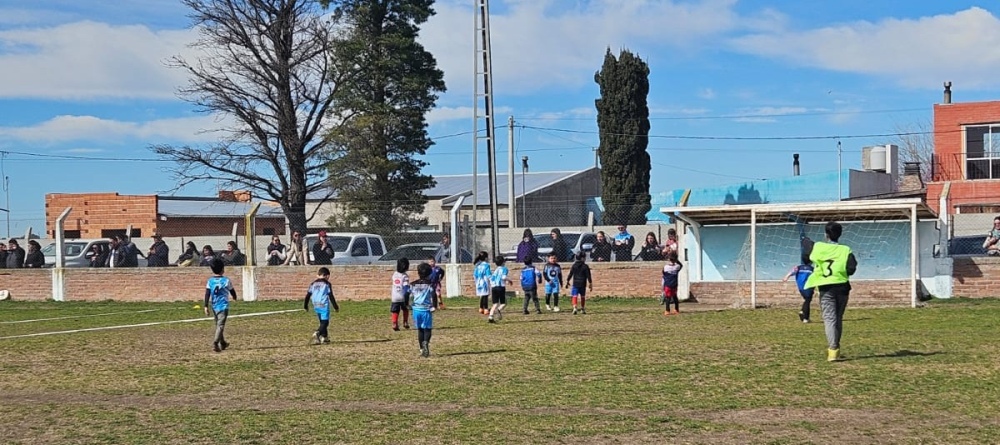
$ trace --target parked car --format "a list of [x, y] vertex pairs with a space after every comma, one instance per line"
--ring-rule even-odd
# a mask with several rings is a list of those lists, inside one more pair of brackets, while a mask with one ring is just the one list
[[[440, 244], [431, 242], [432, 243], [414, 243], [402, 245], [397, 247], [380, 258], [377, 262], [379, 264], [394, 265], [399, 258], [406, 258], [414, 264], [425, 261], [432, 257], [437, 257], [441, 248]], [[472, 263], [473, 257], [472, 253], [463, 248], [459, 258], [459, 263]]]
[[[333, 248], [334, 252], [333, 265], [368, 265], [376, 261], [386, 253], [387, 249], [381, 236], [373, 234], [359, 233], [341, 233], [327, 232], [327, 241]], [[311, 264], [314, 260], [312, 250], [313, 246], [318, 242], [318, 234], [310, 234], [305, 237], [308, 259]]]
[[[90, 267], [90, 261], [87, 255], [95, 244], [102, 246], [105, 250], [109, 249], [110, 243], [108, 239], [71, 239], [64, 241], [63, 251], [65, 260], [64, 267]], [[56, 261], [56, 243], [53, 242], [44, 247], [41, 251], [45, 258], [45, 267], [55, 267]], [[140, 256], [138, 259], [138, 267], [146, 267], [146, 259]]]
[[[570, 248], [574, 255], [583, 252], [589, 254], [596, 240], [596, 233], [586, 232], [562, 232], [562, 236]], [[549, 232], [534, 235], [535, 240], [538, 242], [538, 247], [539, 257], [536, 261], [546, 261], [548, 254], [552, 251], [553, 241]], [[514, 244], [511, 250], [502, 252], [502, 254], [508, 262], [517, 260], [517, 250], [518, 244]]]

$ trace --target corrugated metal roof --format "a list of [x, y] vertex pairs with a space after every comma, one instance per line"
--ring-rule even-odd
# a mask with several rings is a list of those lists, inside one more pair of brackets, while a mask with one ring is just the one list
[[[195, 199], [171, 199], [160, 197], [157, 204], [157, 214], [171, 217], [235, 217], [247, 215], [254, 203]], [[258, 217], [284, 217], [280, 207], [262, 205], [258, 211]]]
[[[443, 175], [433, 176], [437, 184], [425, 192], [425, 196], [434, 199], [442, 199], [472, 191], [473, 175], [469, 174], [461, 175]], [[529, 172], [523, 175], [523, 188], [529, 194], [592, 169], [577, 171]], [[489, 206], [489, 185], [487, 173], [481, 173], [478, 178], [478, 205]], [[497, 181], [498, 205], [507, 205], [508, 201], [507, 189], [508, 177], [506, 171], [497, 174]], [[525, 194], [522, 190], [522, 173], [515, 171], [514, 178], [515, 196], [520, 197]], [[326, 197], [327, 191], [318, 191], [309, 194], [306, 199], [313, 200], [319, 200]], [[472, 205], [471, 197], [463, 205]]]

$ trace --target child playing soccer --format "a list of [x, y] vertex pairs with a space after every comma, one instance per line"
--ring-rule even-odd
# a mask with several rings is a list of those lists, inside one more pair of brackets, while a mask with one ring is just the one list
[[[563, 275], [561, 267], [558, 263], [556, 255], [550, 254], [548, 257], [548, 261], [543, 270], [543, 278], [545, 282], [545, 287], [546, 309], [555, 312], [559, 312], [560, 310], [558, 305], [559, 301], [559, 292], [561, 288], [563, 280]], [[551, 297], [553, 305], [549, 306]]]
[[804, 287], [809, 277], [813, 272], [813, 267], [808, 260], [808, 257], [802, 257], [802, 263], [792, 268], [782, 281], [785, 282], [790, 278], [794, 276], [796, 281], [797, 287], [800, 294], [804, 300], [799, 315], [800, 321], [806, 323], [810, 323], [810, 311], [811, 301], [814, 295], [814, 289]]
[[506, 284], [513, 284], [508, 278], [509, 270], [504, 266], [505, 258], [501, 255], [497, 255], [495, 259], [496, 268], [493, 272], [490, 278], [492, 301], [492, 306], [488, 312], [488, 323], [495, 323], [497, 319], [502, 319], [502, 311], [506, 305]]
[[813, 265], [814, 271], [806, 281], [805, 287], [819, 289], [821, 311], [825, 327], [825, 332], [828, 342], [827, 360], [832, 362], [841, 360], [840, 345], [843, 329], [843, 317], [849, 298], [851, 288], [849, 277], [855, 273], [857, 268], [857, 261], [849, 246], [838, 244], [843, 230], [841, 224], [831, 221], [825, 225], [826, 242], [814, 242], [808, 238], [802, 239], [803, 255], [808, 257]]
[[422, 357], [428, 357], [430, 353], [429, 346], [432, 334], [432, 328], [433, 320], [432, 315], [437, 305], [437, 295], [434, 291], [430, 279], [432, 272], [432, 265], [423, 263], [417, 266], [418, 280], [413, 282], [410, 289], [413, 300], [413, 311], [414, 323], [418, 332], [418, 341]]
[[491, 273], [490, 266], [488, 262], [489, 254], [484, 251], [480, 251], [475, 260], [476, 265], [473, 273], [476, 291], [476, 295], [480, 298], [479, 307], [480, 314], [487, 315], [489, 312], [490, 282]]
[[230, 295], [235, 302], [237, 295], [229, 279], [223, 275], [224, 271], [224, 263], [220, 258], [216, 258], [211, 261], [210, 266], [213, 276], [208, 279], [204, 299], [204, 312], [206, 316], [210, 315], [209, 309], [210, 307], [215, 320], [216, 327], [213, 348], [214, 352], [220, 352], [228, 347], [229, 343], [225, 341], [224, 333], [225, 325], [228, 315]]
[[403, 326], [405, 329], [409, 329], [409, 295], [410, 291], [409, 280], [407, 273], [409, 266], [409, 261], [405, 258], [401, 258], [397, 261], [396, 270], [392, 276], [391, 299], [392, 329], [399, 332], [399, 317], [401, 311]]
[[[666, 258], [667, 262], [663, 269], [662, 274], [663, 299], [665, 306], [664, 315], [672, 315], [679, 314], [679, 301], [677, 292], [679, 279], [678, 281], [679, 272], [683, 267], [678, 260], [677, 253], [674, 249], [667, 252]], [[671, 311], [670, 305], [673, 301], [675, 310]]]
[[329, 344], [329, 339], [328, 328], [330, 316], [330, 310], [331, 306], [337, 312], [339, 312], [339, 307], [332, 292], [331, 286], [328, 280], [330, 275], [329, 269], [325, 267], [321, 267], [318, 271], [317, 278], [310, 286], [305, 297], [304, 306], [304, 310], [308, 311], [310, 301], [313, 305], [313, 308], [319, 320], [319, 326], [312, 336], [313, 344]]
[[437, 265], [435, 259], [432, 255], [427, 262], [431, 271], [428, 280], [435, 294], [438, 309], [444, 309], [442, 289], [441, 284], [445, 275], [444, 269]]
[[538, 295], [538, 285], [543, 281], [540, 273], [533, 267], [531, 257], [524, 261], [525, 267], [521, 273], [521, 284], [524, 295], [523, 314], [528, 315], [529, 302], [534, 301], [535, 310], [537, 314], [541, 314]]
[[573, 314], [577, 315], [579, 306], [579, 313], [586, 314], [585, 305], [585, 301], [588, 283], [592, 292], [592, 279], [589, 266], [585, 262], [586, 254], [582, 252], [576, 256], [576, 260], [571, 267], [567, 280], [567, 288], [572, 284], [571, 293], [571, 300], [573, 307]]

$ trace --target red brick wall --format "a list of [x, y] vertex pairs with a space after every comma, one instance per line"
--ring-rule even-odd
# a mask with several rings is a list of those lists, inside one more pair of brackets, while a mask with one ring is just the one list
[[0, 290], [9, 290], [11, 294], [11, 299], [21, 300], [38, 301], [51, 299], [52, 291], [52, 271], [48, 269], [0, 269]]
[[[228, 235], [232, 233], [234, 223], [236, 223], [238, 236], [242, 236], [245, 232], [245, 217], [215, 218], [197, 218], [169, 217], [164, 221], [158, 221], [158, 231], [164, 236], [170, 237], [187, 236], [211, 236]], [[264, 229], [272, 229], [274, 234], [285, 235], [284, 217], [279, 218], [257, 218], [255, 224], [256, 235], [265, 235]]]
[[[849, 305], [854, 306], [907, 306], [911, 305], [910, 280], [870, 280], [870, 281], [853, 281]], [[691, 291], [699, 303], [750, 308], [750, 282], [702, 282], [692, 283]], [[803, 302], [794, 282], [783, 282], [767, 281], [757, 283], [757, 305], [767, 307], [798, 307]], [[818, 296], [813, 300], [818, 302]]]
[[949, 213], [953, 213], [954, 205], [966, 203], [971, 204], [1000, 202], [1000, 180], [984, 180], [964, 181], [964, 133], [961, 128], [966, 125], [996, 123], [1000, 122], [1000, 101], [941, 104], [934, 105], [934, 152], [938, 159], [932, 180], [936, 182], [928, 185], [927, 192], [928, 204], [937, 211], [939, 197], [943, 181], [953, 181], [950, 192]]
[[952, 280], [953, 290], [952, 295], [956, 297], [983, 298], [991, 298], [1000, 296], [1000, 258], [994, 257], [954, 257], [953, 262], [953, 269]]
[[54, 238], [54, 224], [59, 215], [68, 207], [73, 208], [66, 220], [65, 230], [79, 230], [82, 238], [102, 238], [101, 230], [125, 230], [130, 223], [136, 229], [141, 230], [141, 235], [147, 237], [153, 233], [156, 227], [156, 197], [151, 195], [122, 196], [116, 193], [91, 193], [89, 194], [47, 194], [45, 207], [46, 219], [46, 232], [49, 238]]

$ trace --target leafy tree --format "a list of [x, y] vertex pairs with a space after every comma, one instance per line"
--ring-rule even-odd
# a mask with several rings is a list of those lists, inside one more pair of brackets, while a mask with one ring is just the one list
[[232, 122], [222, 132], [218, 142], [204, 147], [157, 145], [151, 148], [162, 157], [176, 161], [174, 172], [179, 181], [178, 188], [196, 181], [216, 181], [225, 187], [243, 188], [280, 204], [292, 230], [305, 231], [307, 219], [305, 205], [307, 193], [329, 190], [326, 182], [329, 141], [321, 136], [336, 122], [328, 115], [340, 82], [330, 60], [332, 23], [321, 17], [324, 11], [315, 0], [183, 0], [200, 35], [194, 47], [202, 51], [203, 56], [191, 61], [178, 56], [171, 60], [172, 66], [185, 70], [190, 76], [189, 84], [180, 91], [182, 97], [194, 104], [202, 111], [219, 115], [221, 122]]
[[425, 115], [434, 105], [439, 93], [445, 91], [443, 74], [436, 66], [436, 60], [417, 40], [420, 25], [433, 15], [433, 0], [344, 0], [335, 2], [334, 18], [346, 26], [333, 39], [334, 72], [343, 80], [335, 94], [333, 113], [342, 118], [342, 124], [328, 133], [334, 160], [329, 164], [331, 181], [337, 191], [337, 202], [344, 207], [344, 212], [328, 221], [334, 226], [350, 225], [385, 235], [396, 233], [402, 227], [426, 222], [417, 219], [427, 201], [423, 192], [434, 185], [433, 178], [420, 172], [426, 163], [419, 159], [433, 143], [427, 135]]
[[595, 82], [600, 86], [600, 98], [595, 101], [600, 138], [598, 153], [601, 162], [602, 198], [605, 209], [603, 219], [605, 224], [646, 224], [646, 214], [651, 208], [649, 189], [651, 163], [647, 148], [650, 125], [647, 98], [649, 90], [649, 69], [647, 64], [628, 50], [622, 50], [617, 59], [608, 48], [601, 70], [595, 74]]

